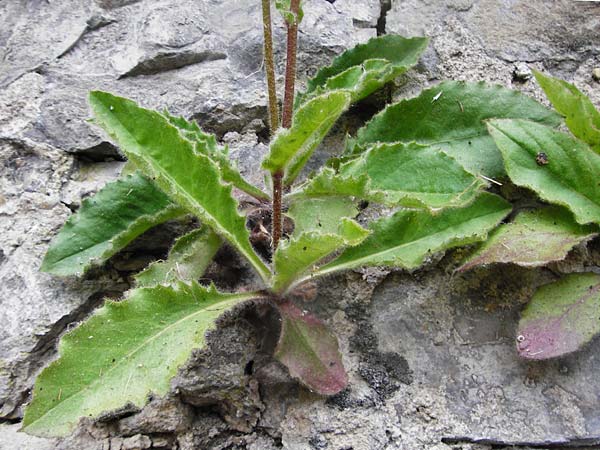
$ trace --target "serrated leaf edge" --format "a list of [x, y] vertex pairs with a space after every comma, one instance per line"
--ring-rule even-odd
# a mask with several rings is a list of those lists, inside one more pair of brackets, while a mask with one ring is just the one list
[[[442, 158], [455, 163], [467, 173], [473, 177], [472, 183], [460, 192], [456, 192], [451, 201], [442, 206], [436, 207], [430, 206], [422, 200], [417, 198], [410, 191], [400, 191], [376, 189], [371, 187], [372, 181], [371, 177], [365, 173], [361, 175], [342, 175], [330, 167], [324, 167], [312, 178], [308, 180], [295, 191], [286, 196], [290, 198], [305, 196], [311, 198], [316, 198], [326, 196], [350, 196], [392, 207], [402, 206], [409, 208], [427, 209], [434, 215], [448, 208], [468, 206], [475, 200], [481, 191], [490, 186], [488, 181], [468, 171], [450, 155], [438, 148], [439, 153]], [[355, 183], [361, 185], [361, 192], [356, 194], [343, 193], [332, 191], [328, 192], [324, 190], [314, 191], [314, 185], [323, 181], [329, 184], [339, 181], [341, 183]], [[343, 164], [356, 163], [358, 159], [365, 159], [371, 150], [399, 144], [415, 145], [424, 149], [429, 148], [435, 150], [435, 146], [423, 145], [411, 140], [411, 142], [379, 143], [373, 144], [363, 153], [348, 161], [343, 163], [338, 172], [342, 170]]]
[[[305, 103], [295, 112], [291, 128], [282, 128], [276, 133], [271, 142], [271, 148], [261, 164], [262, 168], [268, 170], [273, 174], [279, 171], [285, 171], [286, 175], [284, 181], [285, 185], [291, 185], [303, 166], [305, 164], [321, 141], [320, 131], [324, 130], [329, 131], [341, 115], [350, 106], [351, 98], [350, 94], [344, 90], [335, 90], [310, 99]], [[319, 124], [317, 128], [313, 129], [309, 136], [299, 147], [295, 153], [287, 155], [282, 154], [278, 156], [274, 151], [273, 147], [279, 139], [284, 139], [293, 134], [301, 124], [298, 121], [307, 114], [307, 110], [320, 102], [324, 102], [333, 103], [332, 97], [339, 97], [339, 100], [345, 100], [340, 106], [339, 110], [335, 111], [333, 117], [328, 117]], [[277, 162], [280, 158], [283, 161]]]
[[[199, 234], [203, 232], [205, 228], [201, 227], [196, 229], [177, 238], [169, 252], [168, 257], [164, 260], [157, 260], [150, 263], [145, 269], [134, 276], [134, 280], [137, 288], [147, 287], [151, 287], [151, 285], [145, 284], [139, 284], [139, 278], [143, 275], [155, 270], [156, 268], [168, 263], [170, 258], [172, 258], [174, 251], [177, 251], [178, 245], [185, 240], [190, 238], [193, 233]], [[184, 260], [193, 256], [196, 252], [191, 248], [182, 252], [179, 258]], [[211, 261], [218, 250], [218, 246], [210, 257]], [[156, 281], [156, 284], [164, 285], [166, 281], [160, 282]], [[214, 233], [211, 229], [210, 233]]]
[[[121, 307], [128, 302], [135, 301], [131, 299], [133, 294], [141, 290], [149, 290], [156, 289], [156, 287], [145, 287], [131, 290], [126, 293], [124, 299], [120, 301], [107, 300], [102, 308], [95, 311], [91, 317], [86, 320], [82, 325], [91, 319], [105, 313], [112, 308]], [[259, 299], [264, 295], [259, 292], [228, 294], [231, 296], [221, 303], [211, 305], [224, 310], [230, 307], [232, 307], [244, 301]], [[171, 328], [176, 325], [188, 320], [206, 311], [214, 310], [205, 308], [192, 313], [162, 329], [157, 333], [145, 340], [126, 356], [120, 360], [124, 360], [138, 351], [147, 343], [154, 340], [166, 330]], [[191, 294], [194, 289], [200, 289], [209, 295], [214, 294], [225, 296], [229, 295], [218, 292], [215, 286], [211, 284], [206, 289], [196, 283], [188, 284], [179, 281], [175, 286], [168, 287], [176, 292], [182, 289], [189, 288]], [[69, 338], [80, 330], [81, 325], [64, 335], [59, 344], [58, 349], [59, 357], [44, 369], [44, 371], [58, 364], [62, 355], [65, 350], [65, 343]], [[37, 418], [33, 422], [27, 423], [27, 417], [24, 417], [22, 431], [31, 432], [27, 429], [52, 412], [52, 408], [45, 413]], [[69, 398], [88, 390], [94, 382], [68, 397]], [[118, 367], [116, 363], [113, 367], [104, 373], [104, 376]], [[44, 433], [34, 434], [43, 437], [53, 437]], [[35, 402], [35, 395], [30, 403]], [[214, 324], [213, 327], [206, 330], [207, 332], [214, 328]], [[227, 302], [227, 306], [222, 304]], [[140, 404], [136, 406], [144, 406]]]
[[[357, 131], [354, 139], [347, 141], [347, 145], [342, 156], [356, 155], [366, 150], [370, 144], [392, 143], [385, 141], [362, 141], [361, 137], [372, 123], [377, 121], [392, 109], [397, 108], [418, 98], [429, 96], [433, 99], [438, 94], [449, 86], [469, 86], [485, 87], [490, 89], [501, 90], [514, 97], [523, 98], [534, 100], [519, 91], [513, 90], [496, 83], [490, 83], [483, 81], [474, 82], [460, 81], [442, 81], [442, 82], [427, 89], [423, 90], [416, 96], [402, 100], [398, 102], [389, 104], [381, 111], [375, 115]], [[557, 118], [562, 116], [550, 108], [540, 104], [540, 106], [544, 108], [549, 112], [554, 114]], [[463, 137], [458, 139], [451, 139], [440, 141], [445, 143], [464, 140]], [[495, 119], [491, 118], [485, 120], [512, 120], [510, 119]], [[399, 142], [407, 143], [407, 141], [394, 141], [393, 143]], [[469, 136], [473, 138], [483, 134]], [[353, 148], [348, 148], [350, 144]], [[420, 142], [415, 142], [422, 145]]]
[[[51, 268], [57, 264], [48, 262], [49, 251], [52, 249], [52, 241], [41, 265], [40, 271], [54, 275], [61, 276], [78, 276], [82, 275], [92, 267], [100, 265], [124, 248], [131, 241], [143, 233], [139, 233], [131, 239], [125, 238], [130, 233], [132, 229], [137, 227], [141, 224], [146, 224], [145, 229], [146, 231], [152, 227], [173, 219], [180, 217], [186, 214], [186, 210], [173, 203], [171, 205], [156, 214], [139, 216], [137, 220], [133, 222], [124, 230], [113, 238], [108, 241], [111, 245], [103, 252], [98, 257], [90, 259], [86, 264], [79, 266], [77, 270], [66, 272], [63, 270], [55, 270]], [[78, 214], [84, 214], [86, 210], [93, 207], [93, 197], [84, 198], [78, 211], [69, 217], [59, 232], [59, 235], [67, 224], [72, 225], [77, 218]], [[128, 174], [123, 178], [116, 179], [113, 183], [122, 183], [124, 179], [130, 178], [134, 174]], [[58, 261], [63, 261], [76, 255], [78, 253], [74, 253]]]
[[[248, 238], [242, 243], [238, 242], [237, 238], [224, 228], [220, 226], [219, 221], [206, 211], [204, 207], [191, 196], [183, 189], [171, 190], [171, 192], [166, 192], [171, 198], [176, 197], [186, 198], [187, 205], [183, 206], [193, 214], [200, 213], [201, 219], [210, 226], [211, 226], [216, 233], [222, 235], [228, 242], [232, 243], [251, 264], [256, 270], [263, 280], [266, 281], [270, 278], [270, 270], [253, 250], [249, 241], [249, 235], [244, 224], [244, 229]], [[148, 163], [143, 156], [133, 151], [126, 152], [129, 157], [137, 167], [147, 169], [144, 170], [157, 176], [161, 176], [168, 180], [171, 187], [177, 185], [171, 175], [162, 169], [161, 165]], [[231, 199], [234, 204], [237, 211], [239, 204], [232, 194], [232, 184], [223, 182], [221, 170], [217, 164], [207, 156], [194, 151], [195, 156], [203, 163], [211, 167], [218, 177], [218, 183]], [[186, 144], [193, 147], [194, 143], [190, 141], [180, 134], [179, 129], [170, 124], [168, 120], [159, 112], [151, 111], [164, 118], [167, 125], [171, 127], [177, 132], [177, 136]], [[102, 127], [114, 140], [118, 142], [116, 134], [109, 131]], [[245, 223], [245, 218], [236, 212], [236, 216]], [[91, 91], [90, 97], [97, 93], [104, 94], [102, 91]], [[248, 248], [243, 247], [246, 242]], [[131, 135], [127, 129], [124, 130]], [[124, 100], [131, 102], [131, 100], [125, 99]], [[196, 205], [194, 208], [189, 205]], [[140, 108], [136, 103], [136, 107]], [[99, 123], [96, 118], [96, 123]]]
[[[321, 68], [308, 82], [306, 91], [298, 95], [299, 103], [298, 101], [297, 106], [311, 99], [320, 87], [324, 93], [323, 88], [329, 79], [334, 78], [358, 66], [364, 66], [367, 62], [378, 60], [385, 61], [392, 69], [404, 69], [396, 75], [397, 77], [418, 63], [421, 55], [429, 44], [429, 38], [425, 37], [411, 37], [407, 38], [402, 36], [390, 34], [388, 35], [373, 37], [366, 42], [358, 45], [350, 49], [335, 57], [329, 65]], [[378, 40], [382, 41], [400, 38], [407, 40], [422, 41], [422, 43], [416, 57], [415, 61], [407, 65], [397, 65], [384, 58], [372, 58], [364, 60], [362, 63], [351, 66], [332, 76], [327, 76], [322, 84], [314, 84], [314, 81], [333, 67], [337, 62], [346, 58], [354, 53], [358, 52], [363, 48], [368, 47]], [[366, 76], [366, 70], [361, 77], [361, 83]]]
[[[371, 253], [369, 256], [353, 260], [347, 263], [335, 265], [335, 260], [325, 266], [316, 269], [310, 276], [298, 280], [295, 285], [314, 277], [320, 277], [346, 270], [350, 270], [362, 266], [362, 261], [371, 259], [373, 255], [379, 255], [394, 251], [401, 247], [412, 245], [422, 239], [413, 241], [384, 250], [377, 253]], [[486, 239], [490, 231], [496, 227], [511, 210], [507, 208], [502, 217], [499, 217], [494, 226], [490, 227], [490, 229], [485, 231], [477, 231], [470, 234], [449, 238], [439, 245], [445, 249], [448, 249], [465, 244]], [[421, 266], [426, 257], [422, 257], [419, 265], [396, 265], [393, 267], [400, 267], [409, 270], [413, 270]], [[391, 219], [392, 215], [372, 222], [371, 230], [380, 222]], [[491, 215], [499, 214], [499, 212], [493, 212], [482, 215], [470, 220], [474, 220]], [[439, 232], [426, 236], [428, 237], [441, 233]], [[403, 213], [405, 211], [400, 211], [395, 214]], [[454, 208], [459, 210], [460, 208]]]
[[[507, 122], [514, 121], [531, 123], [531, 124], [547, 128], [555, 133], [563, 135], [572, 140], [578, 141], [580, 144], [589, 148], [591, 154], [597, 155], [588, 144], [566, 133], [554, 129], [540, 123], [523, 119], [492, 119], [485, 121], [488, 129], [492, 128], [512, 141], [512, 139], [503, 132], [494, 126], [494, 122]], [[569, 202], [552, 198], [549, 197], [546, 192], [535, 190], [533, 184], [529, 183], [514, 184], [524, 187], [536, 193], [541, 199], [550, 203], [562, 206], [568, 209], [572, 212], [577, 223], [581, 225], [586, 225], [594, 223], [600, 224], [600, 221], [596, 222], [592, 221], [583, 221], [576, 212], [572, 210]], [[586, 196], [575, 191], [570, 186], [566, 185], [565, 187], [594, 204], [594, 201]], [[500, 150], [506, 167], [508, 162], [504, 157], [504, 153]]]

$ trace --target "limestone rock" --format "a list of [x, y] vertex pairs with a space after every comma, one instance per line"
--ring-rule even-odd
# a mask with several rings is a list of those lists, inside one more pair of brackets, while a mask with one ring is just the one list
[[0, 426], [0, 448], [9, 450], [10, 449], [53, 450], [56, 448], [56, 444], [51, 440], [38, 438], [18, 432], [20, 424], [4, 424]]
[[[313, 449], [488, 450], [514, 445], [540, 447], [599, 445], [600, 431], [597, 340], [581, 352], [560, 360], [534, 364], [519, 361], [513, 348], [514, 329], [520, 308], [537, 285], [551, 281], [557, 273], [599, 266], [600, 246], [595, 242], [551, 270], [483, 269], [459, 276], [450, 276], [461, 251], [451, 254], [412, 274], [372, 269], [338, 276], [320, 283], [318, 299], [306, 307], [326, 321], [337, 333], [350, 381], [349, 388], [330, 399], [318, 398], [293, 380], [271, 355], [278, 333], [277, 317], [263, 308], [239, 313], [240, 321], [224, 322], [209, 340], [209, 349], [195, 354], [173, 382], [171, 392], [164, 398], [149, 397], [147, 406], [108, 412], [100, 421], [84, 420], [74, 434], [58, 443], [17, 434], [18, 424], [0, 424], [0, 448], [119, 449]], [[62, 1], [0, 2], [0, 16], [12, 26], [0, 27], [0, 318], [0, 419], [18, 421], [37, 372], [55, 356], [56, 338], [85, 317], [107, 295], [116, 296], [129, 286], [127, 277], [142, 264], [165, 253], [174, 236], [195, 223], [173, 223], [144, 235], [112, 261], [81, 279], [59, 279], [37, 272], [48, 243], [80, 200], [117, 176], [124, 159], [98, 128], [88, 122], [87, 92], [96, 88], [132, 98], [147, 107], [165, 109], [192, 119], [227, 143], [243, 174], [255, 184], [264, 182], [258, 167], [268, 139], [259, 1], [253, 0], [66, 0]], [[393, 97], [402, 98], [442, 79], [485, 80], [516, 88], [543, 100], [534, 80], [521, 75], [534, 67], [573, 81], [599, 105], [600, 95], [593, 73], [600, 65], [599, 6], [592, 2], [555, 1], [431, 0], [306, 0], [299, 40], [299, 86], [321, 66], [345, 49], [382, 32], [432, 36], [431, 45], [417, 69], [399, 78]], [[316, 153], [307, 170], [313, 169], [341, 146], [346, 132], [358, 128], [388, 98], [374, 96], [351, 111]], [[232, 288], [251, 279], [244, 265], [225, 248], [207, 275]], [[283, 74], [285, 35], [282, 21], [273, 10], [278, 79]]]
[[[77, 6], [84, 2], [60, 2], [62, 6], [40, 3], [31, 11], [13, 6], [3, 6], [10, 21], [22, 23], [22, 30], [36, 27], [38, 39], [49, 41], [39, 46], [40, 62], [34, 62], [41, 79], [37, 82], [43, 92], [36, 100], [36, 115], [19, 119], [22, 123], [18, 133], [12, 133], [13, 138], [28, 138], [55, 146], [69, 152], [83, 153], [95, 159], [118, 156], [113, 146], [105, 142], [105, 135], [84, 120], [88, 118], [87, 93], [93, 89], [101, 89], [132, 98], [151, 108], [168, 108], [174, 113], [198, 120], [203, 128], [221, 135], [229, 131], [240, 131], [253, 120], [266, 116], [266, 97], [262, 69], [262, 29], [260, 25], [260, 1], [187, 1], [180, 2], [167, 1], [150, 8], [148, 2], [98, 2], [102, 8]], [[377, 8], [371, 0], [367, 8], [341, 9], [321, 0], [310, 0], [305, 5], [306, 13], [299, 50], [299, 74], [309, 73], [338, 53], [374, 35], [376, 30], [360, 25], [375, 16]], [[32, 43], [18, 26], [11, 35], [7, 30], [5, 40], [11, 52], [4, 67], [6, 85], [34, 69], [31, 56], [20, 55]], [[274, 14], [276, 51], [280, 61], [285, 43], [283, 21]], [[62, 15], [69, 18], [61, 41], [48, 39]], [[277, 72], [282, 75], [284, 65], [281, 61]], [[75, 13], [68, 16], [69, 7]]]

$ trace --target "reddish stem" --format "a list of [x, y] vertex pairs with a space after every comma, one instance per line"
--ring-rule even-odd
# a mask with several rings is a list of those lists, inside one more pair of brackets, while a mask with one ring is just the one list
[[[291, 23], [287, 22], [287, 55], [285, 77], [284, 98], [282, 120], [282, 126], [288, 129], [291, 125], [293, 113], [293, 107], [295, 91], [296, 67], [297, 43], [298, 26], [297, 19]], [[290, 10], [296, 18], [298, 15], [300, 0], [291, 0]]]
[[[295, 19], [292, 23], [286, 22], [287, 30], [287, 48], [284, 93], [284, 97], [282, 117], [282, 124], [283, 128], [290, 128], [292, 122], [294, 97], [295, 93], [296, 63], [297, 45], [298, 23]], [[283, 172], [279, 171], [273, 174], [273, 201], [272, 222], [273, 252], [277, 249], [278, 244], [282, 234], [282, 186]], [[296, 19], [298, 17], [299, 6], [300, 0], [291, 0], [290, 9], [292, 14]]]
[[272, 220], [272, 247], [274, 252], [276, 250], [282, 233], [282, 222], [281, 218], [282, 206], [282, 185], [283, 173], [279, 171], [272, 176], [273, 184], [273, 197]]

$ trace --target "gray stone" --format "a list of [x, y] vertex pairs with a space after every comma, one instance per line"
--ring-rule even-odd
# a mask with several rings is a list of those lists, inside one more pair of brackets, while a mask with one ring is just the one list
[[[254, 363], [257, 348], [255, 330], [241, 320], [233, 327], [225, 327], [211, 332], [207, 338], [209, 350], [195, 353], [172, 381], [173, 390], [178, 394], [184, 403], [199, 407], [214, 405], [231, 428], [238, 431], [249, 433], [257, 423], [261, 411], [264, 407], [260, 399], [257, 381], [249, 376], [249, 369]], [[223, 346], [222, 342], [227, 342], [228, 346]]]
[[439, 2], [427, 0], [392, 1], [392, 7], [386, 17], [386, 32], [407, 35], [425, 35], [431, 37], [431, 43], [421, 62], [421, 69], [411, 73], [404, 79], [406, 83], [398, 93], [401, 97], [413, 95], [424, 86], [440, 80], [449, 79], [474, 81], [482, 80], [521, 90], [545, 102], [545, 97], [533, 79], [525, 81], [514, 78], [514, 64], [543, 71], [574, 82], [596, 102], [600, 101], [600, 93], [592, 86], [591, 70], [600, 63], [600, 35], [593, 30], [597, 29], [600, 6], [593, 2], [574, 2], [563, 0], [553, 2], [520, 0], [514, 1], [473, 0]]
[[[120, 77], [154, 74], [208, 61], [227, 58], [226, 51], [227, 43], [221, 34], [213, 32], [219, 30], [209, 25], [215, 22], [211, 14], [211, 5], [194, 2], [181, 2], [176, 9], [169, 4], [159, 5], [151, 10], [149, 14], [136, 24], [138, 31], [139, 40], [133, 42], [131, 47], [125, 47], [122, 52], [115, 54], [110, 61]], [[239, 32], [244, 32], [243, 27]]]
[[440, 2], [425, 0], [409, 0], [400, 2], [393, 2], [392, 8], [387, 15], [387, 32], [409, 35], [427, 35], [435, 38], [442, 33], [449, 20], [458, 19], [472, 34], [476, 36], [487, 51], [487, 56], [510, 62], [524, 61], [529, 62], [543, 61], [557, 63], [571, 63], [599, 53], [597, 44], [598, 6], [590, 2], [573, 2], [566, 0], [560, 0], [550, 3], [543, 0], [528, 1], [524, 0], [508, 1], [482, 0], [467, 0]]
[[[537, 285], [548, 282], [548, 273], [498, 267], [457, 276], [447, 275], [436, 271], [417, 277], [402, 275], [390, 276], [373, 295], [373, 323], [381, 351], [404, 355], [413, 374], [413, 382], [398, 391], [390, 401], [404, 405], [398, 421], [403, 438], [423, 439], [425, 429], [433, 422], [446, 442], [478, 442], [499, 445], [550, 445], [600, 442], [600, 425], [595, 411], [600, 407], [600, 387], [597, 382], [598, 363], [592, 355], [598, 352], [599, 340], [583, 351], [560, 360], [537, 363], [528, 363], [518, 358], [515, 351], [515, 330], [519, 312]], [[442, 345], [434, 345], [437, 332], [447, 337]]]
[[109, 274], [102, 275], [99, 279], [77, 280], [56, 278], [39, 272], [40, 262], [50, 239], [63, 224], [71, 211], [60, 202], [59, 190], [66, 180], [72, 167], [70, 159], [62, 152], [47, 146], [27, 146], [0, 141], [0, 190], [2, 197], [0, 204], [0, 214], [3, 218], [0, 222], [0, 252], [0, 319], [4, 325], [0, 330], [0, 416], [8, 418], [19, 417], [21, 405], [26, 399], [34, 377], [52, 354], [55, 340], [59, 334], [85, 316], [91, 307], [99, 302], [98, 292], [118, 290], [118, 280]]
[[525, 82], [532, 78], [533, 74], [531, 70], [527, 64], [521, 62], [516, 64], [515, 63], [513, 74], [515, 81]]
[[354, 25], [369, 28], [376, 28], [381, 12], [381, 2], [377, 0], [336, 0], [333, 4], [336, 10], [340, 12], [344, 15], [352, 18]]
[[[518, 312], [537, 285], [553, 280], [557, 274], [600, 264], [597, 241], [547, 270], [482, 269], [459, 276], [450, 275], [461, 252], [437, 257], [413, 275], [374, 268], [322, 281], [317, 300], [304, 306], [323, 318], [338, 335], [351, 385], [331, 399], [318, 398], [289, 377], [287, 370], [271, 357], [278, 333], [277, 317], [267, 310], [240, 313], [241, 321], [227, 321], [210, 337], [208, 350], [196, 353], [172, 383], [172, 391], [163, 398], [150, 397], [146, 406], [107, 412], [100, 421], [83, 420], [74, 434], [58, 443], [17, 434], [18, 425], [0, 424], [0, 448], [121, 449], [129, 448], [242, 449], [481, 450], [511, 446], [591, 445], [599, 439], [597, 361], [598, 339], [578, 354], [547, 363], [527, 364], [516, 358], [513, 341]], [[0, 15], [11, 25], [0, 29], [0, 321], [0, 418], [18, 420], [37, 372], [54, 357], [57, 337], [84, 318], [107, 294], [116, 296], [129, 286], [125, 278], [148, 260], [166, 252], [174, 236], [195, 224], [174, 222], [145, 235], [106, 265], [80, 280], [56, 278], [37, 272], [47, 244], [79, 202], [116, 177], [123, 163], [121, 155], [98, 128], [88, 123], [87, 92], [98, 88], [131, 98], [150, 108], [165, 108], [195, 120], [226, 143], [243, 174], [256, 185], [264, 182], [259, 167], [268, 140], [259, 1], [249, 0], [95, 0], [1, 2]], [[541, 100], [544, 96], [528, 74], [533, 67], [574, 82], [599, 105], [600, 95], [593, 73], [600, 65], [597, 5], [591, 2], [459, 0], [444, 1], [306, 0], [299, 44], [299, 85], [340, 52], [381, 32], [432, 36], [431, 45], [418, 67], [399, 79], [395, 99], [411, 95], [441, 79], [484, 80], [518, 88]], [[342, 146], [345, 133], [354, 131], [385, 98], [373, 97], [351, 111], [317, 151], [306, 171], [314, 169]], [[229, 290], [254, 281], [243, 263], [225, 248], [206, 275]], [[279, 82], [284, 69], [284, 26], [274, 10], [275, 47]], [[386, 211], [368, 210], [361, 217], [374, 218]]]
[[194, 412], [191, 406], [182, 402], [176, 396], [168, 396], [165, 398], [160, 398], [152, 399], [141, 411], [124, 418], [114, 417], [113, 422], [118, 421], [117, 425], [119, 434], [126, 436], [137, 434], [162, 434], [166, 435], [184, 432], [190, 428]]
[[3, 88], [24, 74], [38, 69], [44, 64], [61, 57], [70, 50], [89, 29], [88, 21], [94, 16], [94, 4], [88, 1], [66, 0], [58, 2], [3, 2], [0, 6], [0, 14], [4, 18], [3, 22], [11, 25], [4, 27], [0, 34], [0, 46], [3, 50], [2, 61], [0, 68], [0, 87]]
[[0, 449], [11, 450], [54, 450], [56, 445], [53, 440], [39, 438], [19, 432], [20, 424], [0, 424]]
[[115, 180], [119, 175], [125, 163], [121, 161], [91, 162], [83, 160], [77, 161], [72, 174], [62, 188], [60, 195], [60, 201], [70, 208], [74, 208], [79, 207], [83, 199], [95, 193], [103, 187], [107, 183]]
[[[263, 143], [259, 142], [258, 136], [253, 132], [246, 132], [242, 134], [235, 132], [228, 132], [223, 137], [223, 141], [229, 148], [229, 154], [232, 160], [234, 160], [240, 172], [248, 182], [265, 189], [265, 181], [260, 166], [262, 160], [268, 151], [268, 146]], [[254, 121], [255, 131], [265, 131], [264, 122], [260, 121], [258, 124]]]
[[[265, 118], [266, 99], [262, 68], [262, 29], [260, 25], [260, 3], [248, 0], [223, 2], [214, 0], [202, 2], [189, 0], [182, 2], [163, 2], [150, 9], [147, 2], [100, 2], [112, 15], [92, 7], [76, 7], [73, 21], [80, 17], [81, 25], [70, 27], [71, 39], [57, 51], [62, 55], [58, 59], [42, 45], [39, 49], [46, 61], [37, 71], [40, 76], [30, 94], [37, 93], [34, 116], [19, 117], [19, 132], [9, 133], [13, 139], [29, 138], [37, 142], [47, 143], [69, 152], [82, 153], [96, 159], [117, 156], [115, 148], [106, 142], [103, 132], [85, 121], [89, 114], [86, 98], [90, 90], [103, 89], [140, 101], [144, 106], [161, 109], [167, 107], [174, 113], [195, 118], [206, 129], [221, 136], [229, 131], [241, 131], [253, 120]], [[299, 75], [312, 73], [318, 65], [328, 62], [333, 55], [374, 35], [374, 28], [364, 28], [363, 20], [371, 20], [377, 10], [371, 1], [366, 13], [362, 7], [355, 10], [350, 15], [321, 0], [310, 0], [305, 6], [306, 12], [299, 49]], [[59, 17], [70, 8], [39, 3], [31, 17], [42, 38], [53, 31], [45, 26], [55, 28], [54, 17]], [[284, 26], [281, 19], [275, 14], [275, 37], [279, 74], [283, 73]], [[23, 64], [10, 61], [6, 84], [30, 72], [31, 58], [22, 57]], [[16, 56], [29, 43], [17, 28], [11, 36], [7, 32], [6, 43]], [[27, 26], [30, 15], [26, 9], [5, 6], [9, 19]], [[103, 25], [94, 27], [86, 25], [91, 19]], [[363, 19], [352, 19], [357, 13]]]
[[152, 445], [152, 440], [147, 436], [140, 435], [130, 436], [131, 437], [124, 438], [121, 444], [120, 450], [144, 450], [150, 448]]

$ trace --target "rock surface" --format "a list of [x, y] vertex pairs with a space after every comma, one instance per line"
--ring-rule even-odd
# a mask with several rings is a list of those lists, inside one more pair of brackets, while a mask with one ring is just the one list
[[[69, 0], [49, 2], [1, 2], [0, 14], [11, 26], [0, 27], [0, 316], [0, 420], [0, 449], [174, 449], [384, 449], [487, 450], [509, 446], [547, 448], [600, 446], [600, 397], [598, 339], [580, 353], [549, 363], [526, 363], [517, 359], [513, 341], [518, 313], [536, 286], [555, 279], [557, 274], [600, 265], [600, 249], [597, 241], [573, 253], [568, 261], [540, 270], [493, 267], [453, 276], [460, 250], [413, 274], [372, 270], [338, 277], [320, 285], [318, 301], [307, 306], [326, 320], [337, 333], [351, 381], [350, 388], [332, 398], [323, 400], [297, 385], [271, 356], [278, 323], [271, 310], [258, 307], [225, 319], [206, 351], [197, 353], [175, 378], [170, 396], [152, 399], [144, 409], [126, 409], [83, 424], [73, 436], [58, 443], [15, 433], [36, 374], [54, 356], [57, 337], [86, 316], [106, 296], [117, 296], [129, 286], [131, 270], [167, 249], [164, 234], [182, 227], [181, 223], [143, 237], [119, 257], [81, 279], [59, 279], [37, 272], [48, 242], [81, 199], [117, 176], [123, 160], [99, 129], [88, 123], [87, 91], [103, 89], [135, 99], [147, 107], [160, 108], [195, 119], [229, 145], [245, 177], [256, 183], [263, 182], [258, 166], [268, 136], [258, 0]], [[442, 79], [488, 80], [542, 97], [528, 71], [532, 66], [573, 81], [600, 105], [600, 85], [593, 75], [600, 65], [600, 6], [593, 2], [554, 1], [430, 0], [306, 0], [300, 34], [299, 68], [300, 84], [337, 53], [381, 32], [432, 36], [431, 45], [418, 67], [397, 81], [393, 97], [402, 98]], [[244, 277], [244, 267], [225, 254], [219, 256], [228, 268], [220, 273], [222, 280]], [[283, 74], [283, 25], [278, 18], [275, 27], [277, 73]], [[314, 158], [318, 162], [340, 143], [347, 127], [340, 126]], [[365, 112], [358, 108], [345, 119], [350, 130], [364, 119]]]

